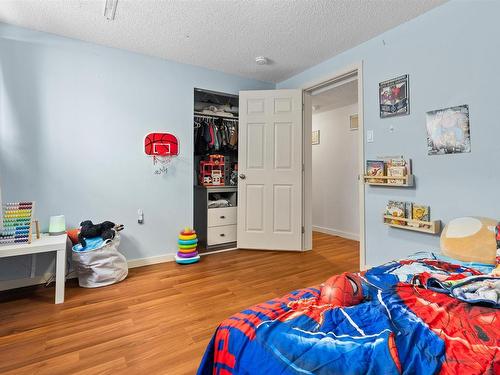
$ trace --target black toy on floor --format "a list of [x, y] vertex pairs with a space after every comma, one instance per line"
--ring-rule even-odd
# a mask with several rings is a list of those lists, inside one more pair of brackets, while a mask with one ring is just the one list
[[109, 221], [105, 221], [99, 224], [93, 224], [91, 220], [87, 220], [80, 223], [81, 228], [78, 237], [79, 242], [82, 247], [86, 247], [86, 243], [85, 238], [101, 237], [105, 241], [109, 239], [114, 239], [116, 232], [123, 230], [124, 226], [121, 224], [116, 224]]

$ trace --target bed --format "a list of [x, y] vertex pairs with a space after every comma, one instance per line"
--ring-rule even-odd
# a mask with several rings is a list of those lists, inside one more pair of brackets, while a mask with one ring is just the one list
[[198, 370], [198, 375], [213, 374], [396, 374], [404, 373], [421, 374], [500, 374], [500, 309], [488, 305], [468, 303], [454, 297], [445, 291], [430, 287], [430, 280], [453, 280], [484, 275], [492, 271], [492, 266], [462, 262], [432, 253], [419, 253], [406, 259], [390, 262], [359, 274], [364, 300], [355, 306], [341, 307], [320, 303], [321, 286], [317, 286], [294, 291], [282, 297], [259, 304], [232, 316], [221, 323], [210, 341]]

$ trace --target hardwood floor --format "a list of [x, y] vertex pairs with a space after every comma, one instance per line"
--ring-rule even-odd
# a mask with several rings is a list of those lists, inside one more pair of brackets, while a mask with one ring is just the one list
[[219, 322], [225, 318], [249, 306], [284, 294], [295, 289], [319, 284], [333, 274], [359, 270], [358, 242], [314, 232], [313, 241], [314, 251], [304, 253], [239, 250], [205, 256], [199, 264], [182, 266], [172, 262], [132, 269], [127, 279], [119, 284], [98, 289], [79, 288], [75, 280], [68, 281], [66, 289], [66, 302], [61, 305], [53, 305], [54, 288], [35, 287], [0, 293], [0, 374], [34, 374], [189, 374], [195, 373], [205, 348]]

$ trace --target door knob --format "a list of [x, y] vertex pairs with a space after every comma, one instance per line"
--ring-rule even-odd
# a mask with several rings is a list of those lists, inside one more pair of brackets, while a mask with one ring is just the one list
[[239, 175], [240, 179], [245, 179], [246, 177], [246, 175], [245, 174], [241, 174]]

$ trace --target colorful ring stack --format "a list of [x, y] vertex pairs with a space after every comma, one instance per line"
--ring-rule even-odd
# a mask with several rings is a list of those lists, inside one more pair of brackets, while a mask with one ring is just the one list
[[198, 262], [201, 259], [197, 251], [197, 245], [198, 241], [196, 233], [193, 229], [187, 227], [178, 235], [178, 251], [175, 257], [175, 261], [180, 264], [189, 264]]

